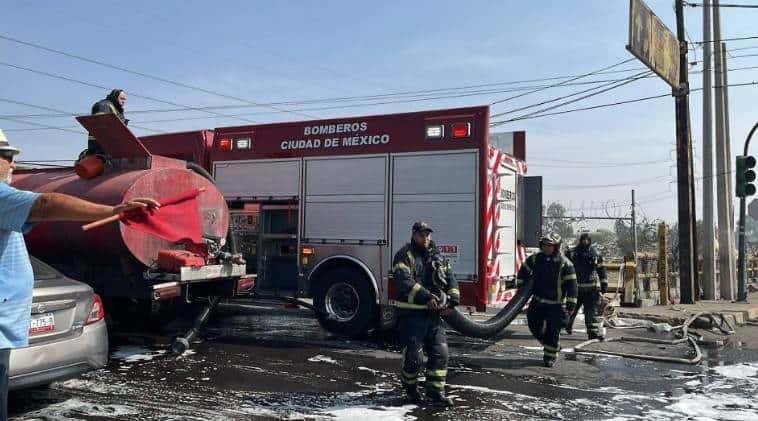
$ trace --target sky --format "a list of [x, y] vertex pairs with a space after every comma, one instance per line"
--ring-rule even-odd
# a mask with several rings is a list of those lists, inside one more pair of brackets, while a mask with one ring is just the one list
[[[137, 136], [165, 132], [303, 119], [302, 113], [321, 118], [377, 114], [495, 103], [524, 92], [512, 89], [561, 82], [522, 82], [528, 80], [589, 73], [628, 60], [611, 70], [635, 69], [644, 67], [627, 52], [628, 0], [510, 1], [231, 1], [27, 2], [1, 0], [0, 35], [203, 89], [217, 94], [190, 89], [0, 39], [0, 126], [28, 160], [72, 159], [85, 147], [86, 136], [71, 116], [49, 116], [57, 113], [84, 114], [112, 88], [123, 88], [130, 94], [125, 111]], [[493, 131], [526, 130], [529, 174], [544, 176], [544, 202], [561, 201], [572, 214], [628, 216], [631, 190], [637, 191], [638, 214], [651, 220], [675, 220], [676, 214], [674, 97], [585, 111], [516, 121], [498, 126]], [[729, 90], [732, 153], [736, 154], [758, 116], [754, 101], [758, 86], [741, 86]], [[657, 77], [640, 80], [556, 110], [575, 108], [670, 93], [668, 85]], [[757, 39], [730, 42], [729, 69], [729, 84], [758, 81], [758, 62]], [[722, 9], [722, 38], [757, 36], [758, 9]], [[583, 90], [595, 85], [555, 87], [492, 105], [491, 114], [505, 112]], [[696, 176], [702, 175], [702, 95], [697, 91], [690, 96]], [[466, 87], [476, 85], [488, 86], [421, 96], [396, 96], [348, 102], [335, 98]], [[702, 8], [685, 8], [687, 33], [691, 41], [702, 41]], [[647, 0], [650, 7], [672, 29], [676, 27], [672, 0]], [[690, 67], [691, 88], [702, 86], [701, 63]], [[577, 81], [619, 79], [638, 72], [597, 75]], [[186, 107], [244, 105], [207, 112], [187, 110]], [[702, 49], [696, 48], [688, 54], [690, 62], [702, 60]], [[271, 107], [250, 105], [300, 101]], [[698, 181], [698, 210], [703, 200]]]

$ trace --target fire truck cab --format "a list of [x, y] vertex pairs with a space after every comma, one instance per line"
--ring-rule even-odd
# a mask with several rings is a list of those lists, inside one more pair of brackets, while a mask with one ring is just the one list
[[214, 130], [150, 136], [141, 139], [148, 149], [159, 149], [162, 155], [190, 158], [210, 171], [231, 208], [233, 231], [239, 249], [247, 258], [248, 272], [257, 274], [256, 290], [262, 293], [301, 298], [311, 297], [320, 323], [329, 331], [354, 336], [375, 328], [390, 328], [395, 324], [394, 290], [390, 272], [394, 253], [409, 241], [412, 222], [423, 219], [434, 227], [433, 240], [451, 262], [461, 287], [462, 304], [480, 311], [505, 303], [513, 292], [513, 281], [527, 246], [535, 246], [541, 225], [541, 177], [526, 177], [525, 132], [489, 134], [489, 107], [483, 106], [442, 110], [219, 128]]

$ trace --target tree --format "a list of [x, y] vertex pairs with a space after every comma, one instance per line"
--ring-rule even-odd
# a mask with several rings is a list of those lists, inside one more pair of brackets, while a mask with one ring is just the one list
[[[643, 220], [638, 222], [636, 226], [637, 236], [637, 251], [654, 250], [657, 248], [657, 224], [655, 221]], [[624, 256], [633, 256], [634, 252], [634, 241], [632, 228], [630, 223], [624, 220], [617, 220], [614, 225], [617, 244], [620, 251]]]
[[544, 232], [553, 232], [561, 236], [564, 240], [574, 237], [574, 229], [571, 222], [567, 217], [566, 212], [566, 208], [558, 202], [552, 202], [547, 207], [545, 211], [544, 226]]

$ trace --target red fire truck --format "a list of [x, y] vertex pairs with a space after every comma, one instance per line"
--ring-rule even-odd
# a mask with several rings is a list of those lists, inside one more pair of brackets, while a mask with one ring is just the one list
[[389, 278], [393, 254], [409, 240], [412, 221], [425, 220], [435, 228], [434, 241], [453, 264], [461, 289], [463, 304], [480, 311], [506, 303], [514, 292], [512, 281], [528, 246], [535, 246], [541, 225], [541, 177], [526, 177], [525, 132], [490, 134], [488, 123], [489, 107], [484, 106], [418, 112], [253, 125], [142, 137], [142, 141], [152, 153], [194, 161], [212, 173], [232, 212], [233, 231], [239, 249], [247, 256], [248, 272], [257, 274], [256, 290], [262, 294], [291, 297], [312, 297], [318, 320], [329, 331], [352, 335], [374, 329], [394, 326], [393, 288]]

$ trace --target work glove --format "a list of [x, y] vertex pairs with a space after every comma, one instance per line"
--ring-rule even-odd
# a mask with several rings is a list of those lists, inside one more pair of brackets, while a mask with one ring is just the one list
[[608, 285], [607, 281], [603, 280], [601, 280], [600, 285], [600, 292], [603, 294], [607, 293]]
[[457, 294], [452, 294], [448, 296], [448, 306], [451, 308], [455, 307], [459, 305], [460, 305], [460, 296]]

